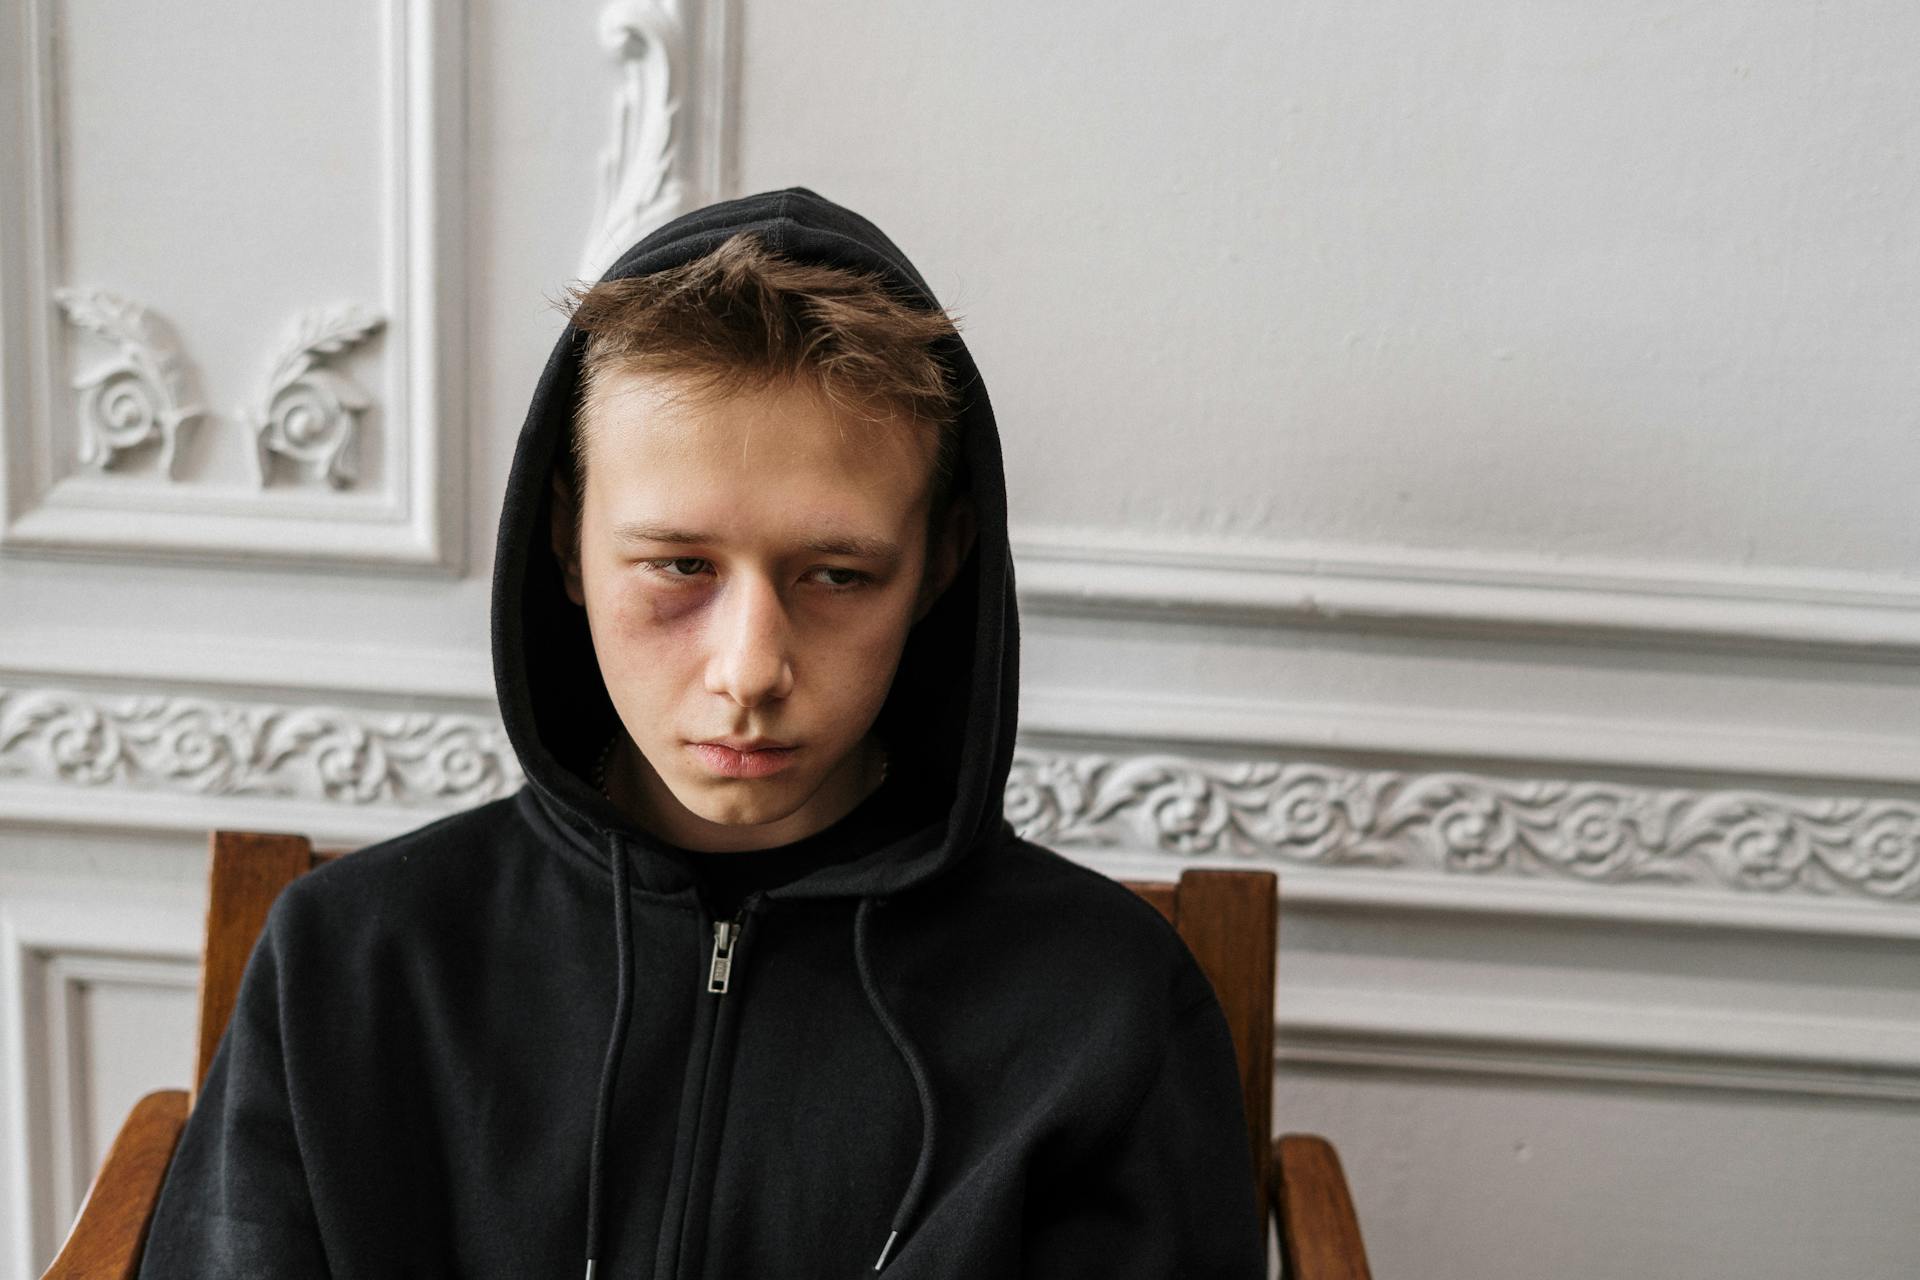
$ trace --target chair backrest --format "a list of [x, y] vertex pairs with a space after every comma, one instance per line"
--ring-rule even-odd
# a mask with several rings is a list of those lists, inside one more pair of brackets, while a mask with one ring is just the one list
[[[1277, 878], [1273, 872], [1196, 869], [1184, 870], [1178, 882], [1123, 881], [1173, 924], [1213, 984], [1233, 1037], [1248, 1125], [1260, 1219], [1264, 1226], [1269, 1216], [1270, 1138], [1278, 897]], [[212, 836], [210, 894], [199, 1001], [199, 1048], [193, 1088], [196, 1095], [232, 1013], [245, 966], [278, 894], [298, 876], [339, 854], [314, 851], [306, 836], [217, 830]]]
[[1274, 1005], [1278, 915], [1278, 880], [1274, 872], [1197, 869], [1183, 870], [1178, 883], [1130, 881], [1122, 882], [1153, 904], [1175, 927], [1214, 986], [1233, 1037], [1256, 1177], [1255, 1188], [1263, 1231], [1272, 1205], [1268, 1194], [1273, 1146], [1270, 1132], [1275, 1028]]
[[305, 835], [235, 831], [214, 831], [211, 838], [209, 902], [199, 990], [198, 1049], [191, 1093], [196, 1098], [234, 1009], [243, 972], [273, 904], [288, 883], [337, 854], [316, 854]]

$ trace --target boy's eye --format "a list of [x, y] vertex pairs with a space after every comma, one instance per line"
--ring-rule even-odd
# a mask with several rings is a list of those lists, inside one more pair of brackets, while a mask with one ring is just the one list
[[669, 578], [687, 578], [698, 576], [708, 562], [701, 558], [691, 557], [680, 557], [669, 559], [646, 562], [649, 569]]
[[[695, 556], [642, 561], [648, 571], [664, 578], [685, 581], [702, 576], [712, 568], [711, 562]], [[871, 581], [871, 575], [858, 570], [836, 566], [821, 566], [810, 571], [816, 582], [833, 590], [844, 591], [862, 587]]]
[[859, 571], [842, 567], [826, 566], [816, 571], [824, 576], [824, 584], [830, 587], [844, 589], [859, 586], [869, 580], [869, 575]]

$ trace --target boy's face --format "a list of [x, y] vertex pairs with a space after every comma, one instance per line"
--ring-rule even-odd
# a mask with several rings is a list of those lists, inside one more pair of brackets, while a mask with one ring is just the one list
[[935, 432], [923, 424], [838, 410], [806, 383], [783, 383], [726, 396], [700, 396], [668, 376], [611, 372], [586, 410], [589, 453], [577, 558], [572, 553], [573, 497], [556, 477], [553, 540], [570, 599], [584, 606], [604, 683], [639, 756], [623, 770], [655, 834], [686, 847], [711, 850], [768, 847], [807, 835], [839, 817], [870, 788], [874, 760], [867, 734], [888, 693], [909, 630], [951, 581], [972, 536], [971, 511], [960, 501], [929, 555], [926, 526]]

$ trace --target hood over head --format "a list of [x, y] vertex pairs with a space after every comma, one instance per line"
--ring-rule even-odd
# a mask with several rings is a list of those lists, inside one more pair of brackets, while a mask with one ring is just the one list
[[[1000, 445], [989, 399], [966, 345], [956, 337], [939, 349], [962, 403], [954, 492], [970, 493], [976, 510], [976, 542], [950, 587], [910, 634], [876, 728], [894, 748], [895, 762], [913, 768], [945, 802], [945, 814], [910, 836], [767, 892], [774, 897], [860, 897], [895, 893], [940, 874], [1003, 830], [1002, 798], [1013, 750], [1017, 712], [1018, 628]], [[563, 831], [604, 862], [615, 840], [629, 851], [641, 886], [669, 892], [693, 880], [683, 853], [639, 828], [589, 782], [599, 751], [619, 722], [599, 671], [584, 609], [567, 598], [550, 544], [550, 479], [555, 460], [567, 446], [580, 387], [586, 335], [570, 323], [560, 335], [540, 379], [516, 446], [499, 526], [492, 592], [492, 644], [497, 695], [506, 729], [532, 790]], [[620, 257], [602, 279], [642, 276], [688, 263], [740, 231], [755, 231], [772, 250], [797, 260], [877, 272], [905, 301], [933, 309], [940, 304], [903, 253], [872, 222], [804, 188], [791, 188], [729, 200], [687, 213], [653, 231]]]
[[[934, 878], [1004, 836], [1003, 794], [1013, 752], [1017, 706], [1018, 628], [1000, 445], [989, 399], [965, 344], [955, 336], [938, 350], [961, 401], [953, 493], [972, 496], [977, 528], [974, 544], [948, 589], [911, 631], [875, 727], [934, 802], [921, 829], [749, 897], [858, 899], [851, 916], [853, 954], [865, 1000], [913, 1079], [922, 1121], [920, 1154], [889, 1225], [874, 1271], [881, 1268], [912, 1221], [932, 1171], [938, 1108], [920, 1052], [887, 1007], [870, 953], [869, 922], [876, 901]], [[504, 723], [534, 796], [562, 833], [611, 870], [615, 946], [614, 1005], [596, 1100], [587, 1180], [586, 1277], [592, 1280], [604, 1243], [604, 1173], [620, 1061], [631, 1017], [633, 970], [631, 878], [657, 893], [684, 889], [698, 880], [689, 858], [719, 856], [684, 851], [639, 828], [588, 780], [600, 751], [619, 721], [601, 676], [584, 610], [568, 599], [551, 545], [551, 479], [554, 462], [568, 443], [581, 384], [586, 334], [571, 324], [562, 332], [540, 378], [516, 446], [500, 521], [493, 580], [492, 639], [496, 686]], [[802, 261], [876, 272], [904, 301], [931, 309], [939, 305], [923, 278], [894, 244], [868, 220], [802, 187], [721, 202], [683, 215], [647, 235], [619, 258], [602, 279], [643, 276], [693, 261], [740, 231], [754, 230], [771, 250]], [[736, 923], [715, 922], [716, 967], [722, 944]]]

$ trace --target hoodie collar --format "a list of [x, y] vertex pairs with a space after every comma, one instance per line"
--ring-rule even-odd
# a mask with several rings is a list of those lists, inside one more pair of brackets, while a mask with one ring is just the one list
[[[1012, 759], [1018, 698], [1018, 628], [1000, 443], [987, 392], [965, 343], [955, 338], [941, 351], [963, 399], [957, 486], [971, 493], [978, 523], [974, 547], [949, 589], [912, 631], [876, 727], [899, 750], [910, 749], [944, 807], [921, 830], [772, 890], [770, 896], [798, 898], [886, 896], [944, 873], [1002, 833], [1002, 795]], [[534, 797], [574, 842], [603, 864], [616, 846], [630, 850], [637, 887], [669, 893], [693, 881], [684, 853], [640, 828], [588, 782], [596, 755], [619, 723], [600, 675], [584, 611], [567, 598], [549, 541], [551, 469], [571, 430], [586, 335], [570, 324], [561, 332], [540, 378], [515, 449], [499, 525], [492, 584], [492, 644], [496, 689], [505, 727]], [[643, 276], [692, 261], [739, 231], [756, 231], [771, 248], [799, 260], [876, 271], [905, 298], [929, 307], [939, 305], [925, 281], [896, 245], [867, 219], [802, 187], [738, 198], [690, 212], [658, 228], [624, 253], [602, 279]]]

